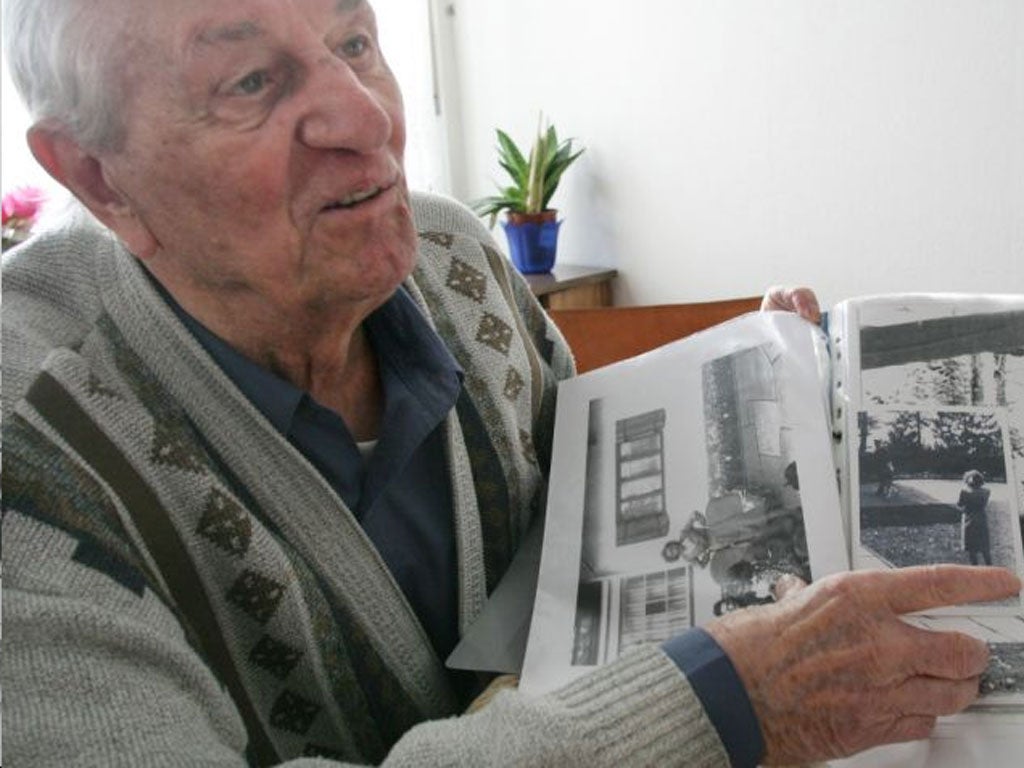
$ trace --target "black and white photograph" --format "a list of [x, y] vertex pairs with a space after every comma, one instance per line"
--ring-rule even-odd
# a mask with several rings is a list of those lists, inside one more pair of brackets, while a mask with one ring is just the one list
[[[969, 407], [999, 410], [1005, 419], [1009, 458], [1007, 491], [1019, 517], [1016, 527], [1024, 537], [1024, 310], [990, 312], [958, 310], [959, 304], [936, 301], [925, 310], [918, 306], [874, 304], [862, 314], [860, 337], [861, 377], [861, 402], [868, 407], [917, 408]], [[874, 472], [876, 482], [886, 474], [886, 463], [871, 454], [860, 470]], [[872, 448], [860, 443], [862, 458]]]
[[1024, 310], [979, 314], [956, 314], [928, 319], [913, 318], [900, 323], [900, 311], [898, 307], [877, 316], [862, 317], [860, 335], [861, 400], [864, 405], [956, 407], [960, 406], [995, 407], [1024, 411]]
[[[859, 522], [860, 564], [889, 568], [942, 563], [994, 565], [1020, 571], [1022, 541], [1015, 496], [1008, 483], [1004, 428], [996, 413], [988, 410], [946, 411], [901, 410], [897, 411], [863, 411], [858, 414], [859, 468]], [[1020, 609], [1019, 598], [1004, 604]]]
[[694, 624], [692, 568], [665, 566], [651, 571], [660, 562], [655, 551], [669, 534], [671, 524], [666, 489], [666, 408], [657, 408], [608, 420], [605, 399], [596, 397], [589, 405], [582, 551], [572, 652], [573, 666], [602, 664], [640, 642], [661, 642]]
[[848, 544], [841, 517], [815, 327], [780, 313], [758, 313], [659, 349], [637, 359], [582, 375], [561, 385], [542, 556], [521, 685], [531, 692], [548, 691], [555, 680], [573, 680], [594, 666], [609, 663], [637, 644], [657, 644], [733, 610], [772, 601], [772, 586], [785, 573], [811, 580], [849, 569]]
[[797, 464], [791, 452], [775, 375], [778, 352], [769, 344], [705, 363], [703, 370], [704, 411], [708, 465], [708, 499], [703, 511], [694, 511], [680, 535], [679, 554], [696, 566], [705, 568], [721, 589], [721, 600], [716, 605], [716, 614], [771, 599], [771, 586], [782, 574], [794, 574], [809, 582], [811, 578]]
[[[873, 569], [935, 564], [994, 565], [1024, 574], [1024, 340], [1024, 314], [1020, 297], [964, 297], [951, 294], [869, 298], [854, 307], [855, 324], [844, 329], [854, 343], [844, 394], [852, 394], [846, 424], [846, 448], [851, 474], [853, 567]], [[979, 685], [981, 707], [987, 710], [1024, 704], [1024, 603], [1019, 597], [1003, 601], [951, 606], [908, 617], [910, 623], [929, 630], [962, 632], [988, 642], [992, 657]]]
[[[588, 479], [584, 510], [584, 553], [581, 559], [572, 656], [573, 666], [602, 664], [632, 646], [644, 642], [661, 642], [694, 624], [691, 570], [683, 567], [638, 573], [631, 571], [643, 563], [629, 558], [630, 550], [644, 542], [666, 539], [670, 526], [665, 485], [665, 441], [666, 409], [660, 408], [616, 419], [613, 432], [606, 427], [603, 398], [590, 402], [586, 470]], [[593, 544], [601, 539], [601, 531], [614, 527], [614, 551], [626, 555], [603, 559]], [[615, 483], [602, 482], [602, 474], [611, 468]], [[605, 502], [604, 488], [615, 489], [611, 505]]]
[[602, 664], [638, 644], [662, 642], [694, 625], [692, 567], [675, 567], [645, 573], [581, 581], [578, 591], [571, 664], [575, 666], [592, 666]]
[[[602, 663], [636, 642], [658, 642], [695, 623], [699, 614], [706, 618], [772, 600], [772, 585], [785, 573], [812, 580], [797, 461], [793, 452], [776, 375], [783, 362], [776, 346], [764, 344], [709, 361], [701, 367], [703, 445], [684, 444], [671, 440], [673, 417], [666, 406], [633, 410], [613, 406], [606, 398], [594, 398], [589, 405], [582, 548], [572, 655], [574, 664]], [[674, 474], [669, 469], [684, 466], [694, 471]]]

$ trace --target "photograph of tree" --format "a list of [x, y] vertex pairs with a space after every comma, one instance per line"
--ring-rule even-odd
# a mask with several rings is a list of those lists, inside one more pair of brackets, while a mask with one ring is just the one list
[[929, 405], [950, 407], [963, 406], [990, 406], [1016, 408], [1024, 408], [1024, 349], [1011, 353], [984, 352], [930, 360], [911, 360], [876, 368], [865, 368], [862, 373], [863, 401], [877, 405], [898, 405], [902, 406]]

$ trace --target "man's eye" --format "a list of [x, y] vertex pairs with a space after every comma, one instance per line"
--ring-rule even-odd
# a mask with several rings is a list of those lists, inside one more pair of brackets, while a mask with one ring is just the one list
[[357, 58], [365, 54], [370, 49], [370, 41], [368, 37], [364, 35], [359, 35], [345, 41], [340, 48], [342, 54], [347, 58]]
[[259, 70], [250, 73], [237, 82], [233, 88], [234, 92], [244, 95], [253, 95], [257, 94], [266, 88], [270, 81], [270, 74], [265, 70]]

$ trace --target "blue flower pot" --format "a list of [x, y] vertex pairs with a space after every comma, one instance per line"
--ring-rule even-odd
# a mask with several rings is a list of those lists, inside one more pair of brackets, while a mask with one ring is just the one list
[[502, 222], [509, 243], [510, 253], [513, 264], [523, 274], [550, 272], [555, 263], [557, 246], [558, 232], [562, 221], [550, 220], [538, 222], [529, 221], [520, 223]]

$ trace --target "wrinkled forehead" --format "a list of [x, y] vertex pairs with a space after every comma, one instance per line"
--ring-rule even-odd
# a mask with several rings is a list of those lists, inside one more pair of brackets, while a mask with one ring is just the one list
[[136, 42], [176, 53], [186, 52], [196, 45], [245, 39], [262, 33], [271, 25], [280, 26], [302, 22], [314, 27], [330, 24], [332, 20], [356, 13], [373, 14], [368, 0], [171, 0], [167, 2], [140, 3], [135, 0], [116, 0], [124, 13], [120, 16], [128, 37], [134, 37]]
[[111, 49], [114, 78], [122, 99], [129, 105], [143, 89], [160, 90], [165, 98], [188, 98], [189, 82], [197, 77], [197, 69], [242, 50], [248, 44], [260, 44], [271, 39], [278, 45], [305, 43], [328, 36], [334, 28], [352, 20], [364, 20], [375, 28], [374, 14], [368, 0], [171, 0], [143, 2], [136, 0], [104, 0], [105, 10], [118, 20], [115, 42]]

